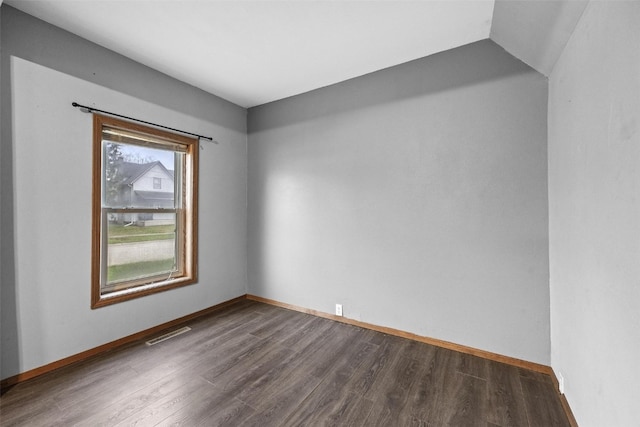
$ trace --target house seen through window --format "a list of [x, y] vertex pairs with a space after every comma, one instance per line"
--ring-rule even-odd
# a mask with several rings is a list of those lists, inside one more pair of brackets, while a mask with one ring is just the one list
[[94, 188], [92, 308], [192, 283], [196, 281], [197, 140], [108, 117], [94, 115]]

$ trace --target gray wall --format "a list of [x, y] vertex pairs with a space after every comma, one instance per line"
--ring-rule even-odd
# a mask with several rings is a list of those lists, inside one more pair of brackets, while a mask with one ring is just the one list
[[342, 303], [347, 317], [549, 365], [548, 213], [547, 208], [547, 80], [488, 40], [428, 57], [332, 86], [249, 110], [249, 293], [326, 312], [334, 312], [334, 303]]
[[501, 46], [507, 51], [544, 75], [548, 76], [567, 43], [589, 0], [518, 1], [508, 0], [495, 0], [490, 37], [495, 42]]
[[[2, 93], [1, 194], [1, 328], [1, 377], [6, 378], [211, 306], [246, 293], [246, 179], [247, 175], [246, 110], [139, 64], [4, 5], [1, 9], [1, 88]], [[219, 144], [203, 142], [200, 153], [199, 284], [90, 311], [91, 117], [71, 107], [72, 100], [78, 102], [213, 136]]]
[[580, 426], [637, 426], [640, 419], [640, 370], [637, 365], [640, 358], [640, 223], [640, 2], [591, 2], [588, 6], [572, 37], [550, 76], [549, 113], [549, 196], [550, 218], [551, 360], [555, 372], [563, 375], [566, 382], [566, 396]]

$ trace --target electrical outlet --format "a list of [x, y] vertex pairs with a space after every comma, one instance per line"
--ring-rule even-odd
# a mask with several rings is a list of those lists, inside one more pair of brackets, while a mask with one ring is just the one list
[[343, 309], [342, 304], [336, 304], [335, 310], [335, 314], [338, 316], [342, 316], [343, 314]]
[[558, 373], [557, 377], [558, 381], [558, 388], [560, 393], [563, 394], [565, 393], [565, 380], [561, 373]]

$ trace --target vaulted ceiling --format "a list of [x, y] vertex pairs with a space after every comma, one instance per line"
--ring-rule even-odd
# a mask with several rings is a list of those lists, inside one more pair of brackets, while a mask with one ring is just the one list
[[7, 4], [178, 79], [244, 107], [251, 107], [308, 91], [490, 37], [512, 54], [547, 76], [550, 72], [587, 4], [588, 0], [505, 0], [327, 1], [305, 0], [286, 1], [142, 0], [3, 0]]

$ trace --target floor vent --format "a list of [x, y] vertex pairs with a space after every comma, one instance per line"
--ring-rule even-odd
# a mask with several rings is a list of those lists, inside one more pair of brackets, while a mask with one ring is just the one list
[[192, 329], [188, 327], [184, 327], [179, 329], [165, 334], [157, 337], [150, 340], [146, 341], [146, 345], [151, 346], [159, 343], [174, 337], [178, 335], [182, 334], [191, 330]]

